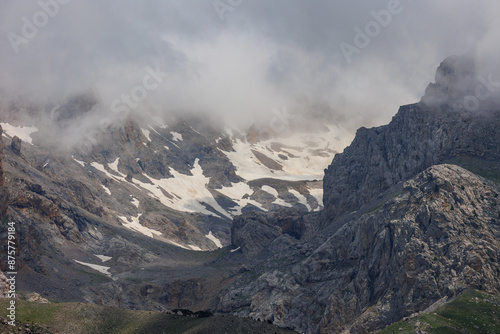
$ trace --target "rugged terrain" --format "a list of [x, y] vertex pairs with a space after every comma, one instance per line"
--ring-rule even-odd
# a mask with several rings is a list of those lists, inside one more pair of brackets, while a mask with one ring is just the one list
[[[180, 308], [249, 317], [306, 333], [371, 332], [424, 310], [436, 302], [453, 298], [469, 288], [498, 295], [500, 291], [500, 166], [500, 109], [489, 99], [478, 110], [470, 111], [463, 102], [465, 97], [475, 93], [474, 65], [467, 58], [453, 57], [443, 62], [421, 102], [401, 107], [389, 125], [370, 129], [361, 128], [350, 146], [333, 158], [343, 141], [337, 137], [340, 128], [329, 125], [307, 132], [286, 131], [271, 139], [265, 126], [255, 125], [243, 133], [195, 119], [125, 118], [115, 124], [107, 125], [70, 148], [62, 149], [56, 138], [75, 120], [83, 120], [96, 108], [94, 99], [79, 97], [63, 106], [52, 106], [47, 113], [24, 107], [31, 119], [51, 116], [50, 127], [36, 127], [15, 116], [19, 106], [4, 107], [1, 121], [4, 129], [3, 171], [6, 185], [0, 185], [0, 210], [19, 226], [19, 288], [24, 292], [37, 292], [53, 301], [82, 301], [110, 306], [163, 311]], [[6, 238], [3, 224], [1, 238]]]
[[[341, 154], [336, 155], [324, 178], [324, 210], [319, 213], [300, 215], [285, 213], [262, 214], [248, 213], [234, 220], [232, 235], [233, 241], [253, 262], [226, 292], [218, 306], [221, 311], [231, 311], [289, 326], [306, 333], [366, 332], [381, 328], [401, 318], [423, 310], [441, 298], [454, 296], [470, 286], [498, 294], [500, 285], [499, 248], [499, 183], [499, 134], [500, 112], [487, 103], [484, 109], [472, 113], [459, 103], [470, 90], [458, 91], [452, 84], [464, 75], [460, 67], [464, 61], [449, 57], [438, 69], [435, 83], [421, 102], [401, 108], [390, 124], [377, 128], [359, 130], [352, 144]], [[472, 76], [466, 71], [467, 81]]]

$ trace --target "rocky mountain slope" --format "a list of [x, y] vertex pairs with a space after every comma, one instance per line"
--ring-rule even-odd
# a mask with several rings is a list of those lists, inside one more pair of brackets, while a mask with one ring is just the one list
[[[499, 260], [500, 214], [499, 185], [480, 177], [454, 165], [435, 165], [404, 184], [403, 189], [395, 189], [395, 194], [385, 197], [383, 203], [365, 208], [353, 216], [337, 231], [323, 242], [322, 238], [299, 240], [283, 233], [267, 244], [270, 256], [249, 270], [221, 301], [221, 310], [238, 309], [244, 314], [292, 327], [299, 331], [314, 333], [336, 333], [348, 329], [354, 333], [370, 331], [379, 328], [424, 309], [441, 298], [454, 296], [469, 286], [495, 293], [500, 290], [500, 265]], [[253, 239], [263, 240], [256, 233], [271, 235], [260, 227], [252, 230]], [[246, 224], [254, 224], [251, 216]], [[240, 245], [245, 251], [246, 240]]]
[[[495, 294], [500, 293], [500, 190], [499, 109], [489, 99], [476, 111], [464, 106], [464, 97], [475, 94], [474, 68], [468, 59], [451, 58], [442, 63], [422, 102], [402, 107], [389, 125], [359, 130], [351, 146], [335, 156], [322, 182], [319, 175], [342, 141], [335, 137], [339, 130], [328, 126], [310, 133], [283, 133], [280, 140], [266, 136], [256, 125], [244, 133], [194, 120], [125, 119], [120, 123], [100, 130], [90, 142], [81, 142], [70, 150], [55, 149], [54, 135], [83, 115], [77, 111], [58, 117], [67, 108], [91, 109], [92, 100], [85, 99], [55, 108], [52, 128], [21, 126], [22, 118], [9, 123], [2, 119], [5, 147], [3, 158], [6, 188], [10, 194], [8, 217], [19, 223], [19, 287], [27, 292], [38, 291], [43, 297], [157, 311], [179, 308], [226, 313], [257, 319], [306, 333], [370, 332], [423, 310], [439, 300], [454, 297], [469, 287]], [[38, 112], [27, 108], [32, 119]]]
[[[318, 214], [298, 215], [294, 213], [246, 214], [234, 220], [232, 235], [234, 247], [240, 247], [250, 263], [221, 299], [218, 309], [272, 321], [276, 324], [291, 326], [302, 333], [362, 333], [378, 329], [415, 312], [423, 310], [441, 298], [454, 296], [470, 286], [498, 294], [500, 286], [499, 247], [499, 184], [491, 180], [498, 180], [500, 138], [497, 130], [500, 120], [499, 109], [486, 108], [480, 112], [469, 112], [458, 103], [465, 92], [457, 92], [449, 83], [458, 80], [446, 76], [457, 74], [458, 78], [463, 71], [454, 67], [463, 63], [450, 57], [438, 69], [437, 82], [428, 93], [451, 97], [432, 101], [426, 98], [418, 104], [402, 107], [389, 125], [371, 129], [360, 129], [351, 145], [335, 157], [331, 166], [325, 171], [324, 188], [324, 210]], [[452, 161], [469, 169], [442, 163]], [[481, 177], [469, 170], [488, 176], [490, 180]]]
[[[229, 251], [226, 247], [230, 244], [231, 219], [238, 213], [250, 211], [265, 212], [287, 207], [302, 212], [317, 211], [322, 208], [322, 170], [342, 142], [333, 128], [324, 127], [311, 135], [305, 132], [282, 133], [281, 138], [269, 138], [268, 133], [253, 126], [246, 135], [230, 129], [220, 129], [203, 120], [175, 118], [166, 122], [154, 117], [140, 119], [129, 117], [81, 137], [78, 143], [71, 143], [67, 133], [76, 122], [85, 123], [95, 104], [94, 99], [83, 97], [69, 101], [67, 105], [50, 108], [48, 113], [29, 106], [9, 105], [1, 107], [0, 122], [3, 127], [5, 184], [11, 195], [10, 201], [2, 200], [4, 210], [9, 204], [9, 220], [17, 222], [19, 237], [19, 290], [26, 292], [37, 292], [50, 299], [92, 302], [123, 307], [149, 309], [189, 308], [194, 310], [215, 309], [217, 294], [234, 269], [230, 266], [221, 269], [208, 264]], [[0, 237], [6, 236], [5, 225], [1, 225]]]
[[353, 142], [343, 153], [337, 154], [325, 174], [324, 183], [324, 202], [331, 205], [325, 205], [324, 217], [334, 217], [340, 214], [353, 211], [399, 182], [407, 180], [432, 165], [461, 160], [461, 164], [483, 165], [493, 175], [500, 175], [498, 163], [500, 159], [500, 112], [498, 108], [492, 109], [485, 101], [480, 110], [469, 112], [464, 104], [465, 97], [475, 95], [476, 87], [481, 84], [477, 81], [469, 82], [473, 76], [469, 71], [465, 71], [461, 66], [472, 67], [466, 60], [459, 61], [454, 56], [444, 61], [437, 70], [436, 83], [430, 85], [421, 103], [403, 106], [388, 125], [370, 129], [363, 128], [359, 129]]

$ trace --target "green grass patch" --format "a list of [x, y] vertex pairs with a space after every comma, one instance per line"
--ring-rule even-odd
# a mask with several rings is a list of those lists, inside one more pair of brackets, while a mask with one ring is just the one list
[[415, 333], [417, 329], [430, 333], [444, 334], [449, 333], [500, 333], [500, 297], [491, 295], [477, 290], [466, 290], [460, 296], [431, 313], [423, 314], [405, 321], [400, 321], [393, 324], [378, 332], [382, 334], [395, 333]]

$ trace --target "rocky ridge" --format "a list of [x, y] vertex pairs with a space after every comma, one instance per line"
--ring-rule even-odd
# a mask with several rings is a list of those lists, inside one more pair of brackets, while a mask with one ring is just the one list
[[[422, 102], [401, 107], [399, 111], [388, 125], [370, 129], [360, 128], [352, 144], [334, 158], [332, 163], [325, 172], [324, 183], [324, 198], [325, 208], [323, 215], [325, 221], [344, 213], [354, 211], [391, 187], [414, 176], [432, 165], [444, 163], [463, 157], [468, 161], [475, 161], [479, 164], [492, 168], [494, 173], [500, 174], [497, 162], [500, 158], [500, 134], [497, 130], [500, 126], [500, 110], [496, 109], [485, 112], [471, 112], [466, 110], [463, 105], [457, 105], [468, 91], [458, 84], [465, 81], [470, 85], [471, 73], [456, 66], [472, 67], [467, 60], [458, 61], [454, 56], [443, 62], [437, 71], [435, 84], [431, 84]], [[439, 103], [429, 97], [440, 96]], [[450, 96], [450, 103], [442, 96]]]
[[[266, 215], [247, 214], [235, 219], [232, 232], [234, 246], [239, 247], [249, 264], [242, 268], [234, 283], [225, 289], [217, 309], [265, 320], [306, 333], [363, 333], [373, 331], [428, 307], [441, 298], [454, 297], [469, 286], [498, 295], [500, 286], [499, 250], [499, 183], [500, 139], [499, 135], [500, 111], [489, 106], [478, 112], [467, 111], [458, 101], [471, 91], [456, 83], [464, 73], [466, 83], [472, 76], [470, 71], [454, 67], [468, 62], [451, 58], [441, 64], [436, 79], [427, 92], [430, 96], [441, 95], [440, 99], [424, 99], [419, 103], [402, 107], [389, 125], [371, 129], [360, 128], [351, 146], [336, 156], [324, 175], [324, 210], [319, 213], [297, 216], [285, 212]], [[288, 227], [302, 225], [308, 235], [300, 235]]]

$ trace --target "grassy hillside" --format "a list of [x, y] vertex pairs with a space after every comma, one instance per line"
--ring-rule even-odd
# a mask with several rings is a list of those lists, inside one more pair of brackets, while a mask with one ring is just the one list
[[449, 302], [438, 308], [433, 312], [421, 314], [416, 317], [395, 323], [378, 332], [380, 334], [398, 333], [398, 334], [422, 332], [444, 334], [451, 333], [500, 333], [500, 297], [490, 295], [486, 293], [474, 290], [467, 290], [457, 298]]
[[[24, 324], [37, 324], [49, 329], [52, 333], [67, 333], [76, 334], [81, 333], [118, 334], [137, 333], [152, 334], [157, 333], [180, 334], [247, 333], [272, 333], [283, 334], [296, 333], [290, 330], [281, 329], [266, 323], [225, 315], [221, 315], [201, 318], [147, 311], [138, 311], [80, 303], [62, 303], [40, 304], [20, 300], [16, 302], [18, 327], [25, 327]], [[9, 300], [0, 299], [0, 308], [4, 310]], [[5, 333], [11, 328], [1, 324], [0, 332]], [[5, 317], [4, 313], [0, 316]], [[48, 331], [39, 331], [45, 333]]]

